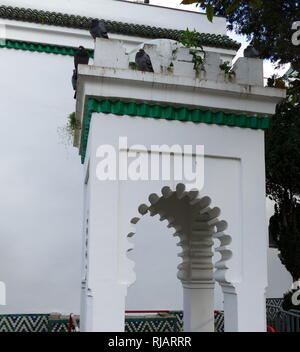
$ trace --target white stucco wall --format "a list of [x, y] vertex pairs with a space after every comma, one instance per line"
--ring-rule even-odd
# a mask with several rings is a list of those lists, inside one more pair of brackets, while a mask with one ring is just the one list
[[73, 93], [70, 81], [72, 70], [72, 57], [0, 49], [0, 90], [1, 112], [0, 147], [1, 172], [0, 177], [1, 188], [0, 207], [0, 280], [6, 282], [7, 296], [7, 306], [0, 306], [0, 314], [11, 313], [51, 312], [56, 311], [64, 312], [79, 311], [82, 213], [82, 171], [77, 149], [70, 147], [66, 148], [62, 143], [57, 128], [66, 124], [68, 114], [74, 111]]

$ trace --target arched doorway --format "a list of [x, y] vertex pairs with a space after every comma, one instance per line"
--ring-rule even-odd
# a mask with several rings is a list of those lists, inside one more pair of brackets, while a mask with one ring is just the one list
[[[150, 194], [149, 199], [150, 204], [141, 204], [138, 209], [141, 216], [148, 213], [152, 216], [159, 214], [161, 220], [168, 220], [168, 228], [174, 228], [174, 235], [179, 237], [178, 245], [181, 249], [180, 257], [182, 258], [182, 262], [178, 266], [177, 278], [181, 281], [183, 287], [184, 328], [185, 331], [214, 331], [214, 290], [215, 280], [224, 282], [225, 278], [225, 271], [227, 270], [226, 261], [230, 259], [232, 255], [231, 250], [227, 247], [231, 241], [231, 237], [224, 232], [227, 227], [227, 223], [219, 218], [221, 212], [219, 208], [215, 207], [210, 207], [211, 203], [211, 199], [207, 196], [201, 197], [197, 190], [186, 191], [184, 184], [179, 183], [174, 190], [167, 186], [163, 187], [161, 191], [161, 195], [155, 194]], [[218, 240], [221, 244], [214, 250], [220, 253], [221, 257], [217, 263], [213, 264], [212, 258], [213, 254], [214, 239]], [[141, 217], [134, 217], [131, 221], [132, 224], [137, 224]], [[135, 232], [130, 232], [127, 237], [132, 237]]]

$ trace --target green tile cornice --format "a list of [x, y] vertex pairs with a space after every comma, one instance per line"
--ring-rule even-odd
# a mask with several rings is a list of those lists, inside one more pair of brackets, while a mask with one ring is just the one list
[[[82, 29], [88, 29], [91, 19], [87, 17], [83, 16], [65, 14], [57, 12], [52, 12], [34, 9], [13, 7], [1, 5], [0, 8], [0, 18], [20, 21], [64, 27]], [[112, 33], [156, 39], [154, 38], [163, 38], [167, 39], [178, 40], [182, 32], [181, 30], [177, 30], [164, 28], [154, 27], [129, 23], [105, 20], [109, 32]], [[240, 49], [240, 44], [229, 37], [225, 35], [218, 35], [206, 33], [199, 33], [199, 42], [201, 45], [236, 50]]]
[[210, 110], [204, 110], [200, 108], [192, 109], [182, 107], [168, 106], [164, 106], [156, 104], [152, 104], [135, 102], [126, 102], [119, 100], [108, 100], [110, 99], [97, 100], [93, 98], [89, 98], [87, 102], [86, 112], [84, 116], [82, 126], [80, 152], [82, 163], [84, 162], [86, 151], [92, 113], [99, 113], [121, 115], [136, 116], [148, 118], [154, 118], [187, 122], [214, 124], [235, 127], [255, 129], [259, 129], [263, 130], [269, 128], [269, 117], [264, 117], [250, 116], [242, 114], [236, 114], [221, 112], [223, 111], [214, 112]]
[[[13, 40], [6, 40], [5, 42], [1, 42], [0, 44], [0, 48], [5, 48], [12, 49], [29, 51], [36, 52], [50, 53], [54, 54], [65, 55], [73, 56], [76, 49], [77, 48], [55, 45], [45, 44], [29, 42]], [[93, 58], [94, 52], [93, 50], [88, 50], [89, 56]]]

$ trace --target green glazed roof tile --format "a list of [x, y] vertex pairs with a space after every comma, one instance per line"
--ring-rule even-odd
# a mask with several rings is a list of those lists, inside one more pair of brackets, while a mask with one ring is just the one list
[[[62, 55], [66, 55], [73, 56], [76, 48], [66, 47], [55, 45], [48, 45], [50, 44], [44, 45], [46, 44], [28, 42], [13, 40], [6, 40], [5, 42], [0, 44], [0, 48], [4, 48], [20, 50], [24, 50], [31, 51], [57, 54]], [[93, 50], [88, 50], [88, 55], [92, 58], [94, 54]]]
[[87, 102], [87, 110], [84, 116], [82, 126], [80, 152], [82, 164], [84, 162], [85, 158], [87, 144], [91, 118], [93, 112], [108, 114], [111, 113], [119, 115], [139, 116], [144, 117], [183, 121], [190, 121], [198, 123], [203, 123], [224, 125], [234, 127], [257, 129], [267, 129], [269, 126], [269, 117], [261, 117], [236, 114], [221, 112], [223, 111], [214, 112], [210, 110], [192, 109], [182, 107], [168, 106], [164, 106], [157, 104], [153, 105], [145, 103], [116, 101], [107, 99], [97, 100], [91, 97]]
[[[71, 28], [88, 29], [92, 18], [87, 17], [40, 10], [7, 6], [2, 5], [0, 8], [0, 18], [35, 23], [51, 25]], [[154, 27], [142, 25], [105, 20], [108, 31], [112, 33], [151, 38], [151, 39], [160, 38], [178, 40], [183, 31], [165, 28]], [[218, 35], [206, 33], [199, 33], [199, 43], [202, 45], [237, 50], [240, 48], [240, 44], [225, 35]]]

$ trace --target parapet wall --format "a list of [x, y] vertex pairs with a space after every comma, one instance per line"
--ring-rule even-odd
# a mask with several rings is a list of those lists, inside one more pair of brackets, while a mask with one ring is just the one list
[[252, 58], [240, 57], [232, 68], [230, 62], [225, 62], [220, 53], [214, 52], [202, 52], [198, 49], [192, 49], [184, 47], [181, 43], [175, 41], [164, 39], [151, 40], [144, 43], [127, 53], [122, 41], [116, 40], [111, 40], [97, 39], [95, 49], [94, 66], [121, 69], [130, 69], [135, 70], [135, 56], [139, 49], [143, 48], [150, 57], [155, 74], [159, 74], [179, 77], [177, 76], [189, 77], [199, 81], [209, 81], [256, 86], [263, 87], [263, 60]]

